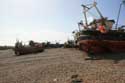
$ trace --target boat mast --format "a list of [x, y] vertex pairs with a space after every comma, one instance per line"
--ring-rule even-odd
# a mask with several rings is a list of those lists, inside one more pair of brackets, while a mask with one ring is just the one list
[[[84, 12], [84, 14], [86, 25], [85, 25], [88, 29], [88, 22], [86, 14], [86, 12]], [[85, 6], [84, 9], [85, 10], [86, 10]]]
[[89, 8], [87, 6], [83, 5], [82, 6], [84, 11], [83, 12], [85, 20], [85, 24], [84, 28], [87, 29], [88, 27], [88, 22], [86, 12]]
[[81, 26], [78, 22], [78, 29], [80, 33], [81, 31], [80, 26]]
[[93, 5], [99, 14], [102, 19], [104, 18], [100, 11], [96, 5], [98, 4], [94, 1]]
[[119, 20], [120, 15], [122, 6], [125, 2], [125, 0], [122, 0], [121, 4], [120, 2], [119, 12], [118, 10], [118, 15], [115, 28], [117, 29]]
[[93, 4], [88, 4], [92, 6], [84, 5], [82, 5], [84, 12], [83, 11], [85, 20], [85, 24], [84, 28], [87, 29], [88, 27], [88, 22], [86, 12], [87, 12], [94, 7], [100, 16], [101, 19], [105, 19], [104, 18], [100, 11], [96, 5], [97, 5], [97, 2], [95, 0]]

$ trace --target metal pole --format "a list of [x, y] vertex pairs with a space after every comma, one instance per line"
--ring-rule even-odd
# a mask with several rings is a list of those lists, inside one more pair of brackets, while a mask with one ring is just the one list
[[117, 20], [115, 28], [117, 29], [119, 20], [121, 10], [122, 4], [121, 2], [118, 14]]
[[98, 4], [94, 1], [93, 6], [94, 8], [95, 6], [95, 8], [99, 14], [102, 19], [103, 17], [103, 16], [100, 11], [96, 5]]
[[95, 7], [101, 18], [103, 18], [102, 14], [101, 13], [97, 7], [96, 5]]
[[86, 13], [85, 9], [86, 11], [86, 7], [84, 7], [84, 14], [86, 27], [88, 28], [88, 23]]
[[81, 31], [80, 28], [80, 24], [78, 22], [79, 33]]

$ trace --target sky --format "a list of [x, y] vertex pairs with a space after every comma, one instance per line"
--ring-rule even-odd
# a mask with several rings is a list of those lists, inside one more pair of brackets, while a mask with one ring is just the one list
[[[72, 39], [73, 38], [72, 31], [78, 29], [77, 23], [81, 20], [85, 18], [83, 18], [83, 13], [82, 9], [81, 4], [87, 4], [92, 2], [94, 0], [0, 0], [0, 45], [15, 45], [13, 44], [17, 41], [15, 40], [18, 39], [24, 42], [24, 43], [30, 41], [28, 40], [33, 40], [39, 42], [44, 42], [48, 41], [55, 42], [59, 42], [63, 43], [64, 42], [68, 39]], [[108, 19], [114, 19], [116, 20], [118, 12], [118, 10], [121, 0], [96, 0], [98, 4], [97, 6], [98, 6], [104, 17], [105, 16], [110, 18]], [[119, 24], [125, 24], [125, 5], [123, 5], [121, 10], [121, 14]], [[90, 21], [92, 17], [90, 15]]]

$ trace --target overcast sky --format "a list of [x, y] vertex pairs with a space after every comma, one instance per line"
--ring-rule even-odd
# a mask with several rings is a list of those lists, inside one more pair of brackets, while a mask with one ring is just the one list
[[[94, 0], [0, 0], [0, 41], [0, 45], [14, 45], [15, 41], [16, 43], [16, 38], [17, 38], [25, 42], [30, 41], [28, 40], [43, 41], [51, 41], [56, 42], [54, 41], [62, 42], [66, 41], [68, 38], [72, 38], [71, 32], [76, 29], [77, 29], [77, 23], [78, 21], [83, 19], [82, 10], [81, 4], [85, 3], [83, 4], [89, 3]], [[104, 16], [116, 19], [117, 14], [119, 5], [120, 4], [120, 0], [97, 0], [99, 8], [103, 14]], [[124, 19], [125, 12], [121, 12], [121, 16], [124, 16], [123, 18], [121, 17], [120, 24], [125, 24], [125, 17]], [[125, 7], [123, 7], [121, 11], [125, 10]]]

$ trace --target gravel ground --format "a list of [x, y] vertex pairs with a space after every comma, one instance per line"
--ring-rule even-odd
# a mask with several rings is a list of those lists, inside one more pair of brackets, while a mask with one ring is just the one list
[[79, 75], [79, 78], [83, 80], [83, 83], [125, 83], [125, 59], [120, 59], [116, 64], [115, 62], [112, 58], [108, 59], [96, 60], [85, 60], [87, 57], [85, 53], [77, 50], [75, 49], [66, 49], [61, 48], [57, 49], [47, 49], [43, 52], [42, 53], [32, 54], [20, 56], [15, 56], [12, 50], [8, 50], [0, 51], [0, 83], [72, 83], [69, 81], [73, 80], [71, 78], [72, 75]]

